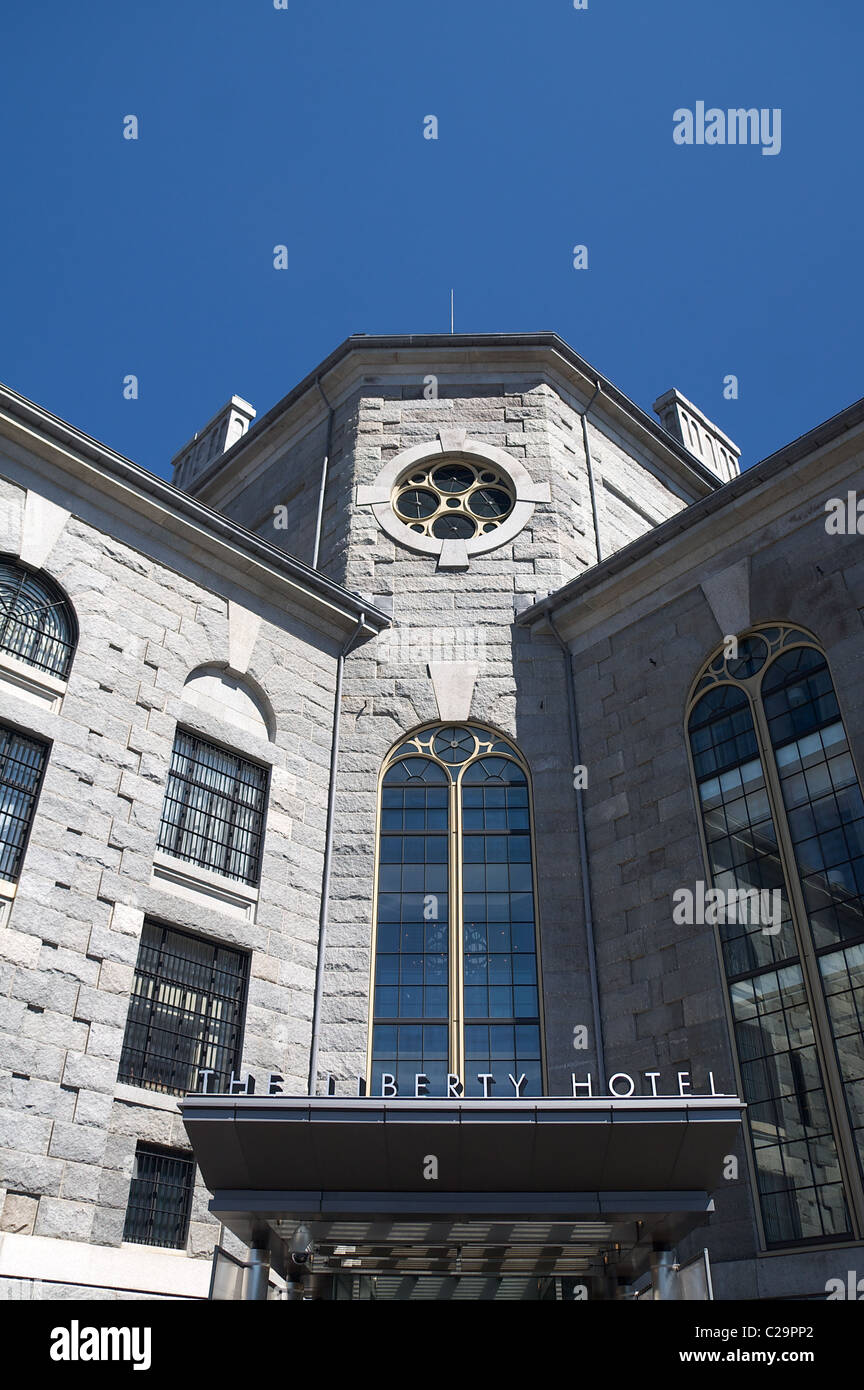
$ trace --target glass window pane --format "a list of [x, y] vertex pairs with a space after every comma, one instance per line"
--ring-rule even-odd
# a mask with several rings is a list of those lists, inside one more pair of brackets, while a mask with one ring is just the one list
[[[417, 1066], [429, 1071], [425, 1058], [414, 1054], [420, 1035], [406, 1030], [430, 1017], [439, 1017], [444, 1025], [440, 1061], [447, 1062], [447, 1020], [452, 1014], [448, 985], [451, 905], [449, 890], [448, 784], [457, 780], [463, 846], [461, 920], [464, 960], [463, 1005], [465, 1018], [480, 1021], [464, 1025], [471, 1075], [464, 1079], [468, 1095], [477, 1093], [476, 1072], [493, 1070], [504, 1078], [518, 1066], [525, 1077], [522, 1094], [538, 1094], [541, 1087], [538, 983], [527, 781], [505, 742], [479, 728], [450, 727], [422, 731], [401, 745], [398, 758], [386, 771], [382, 786], [377, 920], [375, 1022], [373, 1029], [372, 1093], [378, 1093], [383, 1077], [396, 1076], [399, 1089]], [[520, 1024], [522, 1052], [517, 1052], [514, 1030], [516, 1018], [529, 1021]], [[446, 1070], [440, 1070], [435, 1084], [446, 1094]], [[399, 1019], [398, 1032], [381, 1032]]]
[[62, 593], [48, 578], [34, 573], [10, 561], [0, 562], [0, 649], [16, 659], [62, 680], [68, 676], [74, 651], [76, 625], [72, 610]]
[[119, 1081], [170, 1094], [183, 1095], [203, 1089], [202, 1071], [212, 1072], [205, 1085], [208, 1092], [227, 1091], [231, 1074], [239, 1070], [249, 957], [241, 953], [145, 920], [141, 939], [119, 1070]]
[[166, 853], [249, 884], [257, 884], [260, 876], [260, 859], [268, 776], [267, 770], [184, 731], [177, 730], [162, 811], [158, 847]]
[[[373, 1064], [369, 1094], [382, 1095], [383, 1077], [393, 1076], [400, 1095], [414, 1095], [416, 1074], [429, 1076], [429, 1095], [446, 1093], [448, 993], [447, 981], [449, 905], [447, 863], [447, 786], [438, 784], [448, 775], [433, 761], [419, 757], [400, 760], [384, 774], [377, 906], [375, 1021], [373, 1028]], [[383, 1024], [384, 1019], [400, 1019], [398, 1026]], [[422, 1020], [441, 1019], [440, 1027]]]
[[[470, 825], [482, 823], [484, 833], [467, 833], [464, 840], [465, 916], [463, 935], [466, 986], [465, 993], [466, 1017], [487, 1019], [489, 1029], [465, 1028], [471, 1035], [470, 1066], [466, 1084], [467, 1094], [483, 1094], [477, 1073], [490, 1073], [496, 1077], [495, 1095], [516, 1094], [508, 1075], [527, 1076], [520, 1095], [540, 1094], [539, 1026], [515, 1022], [519, 1019], [539, 1019], [539, 1013], [527, 787], [522, 770], [502, 759], [488, 758], [468, 769], [472, 780], [463, 790], [463, 812], [470, 804], [474, 817]], [[480, 976], [489, 986], [474, 983]]]
[[[761, 1207], [769, 1243], [780, 1244], [847, 1232], [848, 1222], [837, 1152], [801, 967], [797, 962], [798, 947], [761, 763], [756, 753], [755, 728], [746, 691], [731, 685], [718, 685], [701, 698], [691, 714], [689, 728], [715, 888], [752, 894], [758, 913], [731, 913], [728, 896], [718, 926], [729, 983], [747, 1121], [756, 1156]], [[785, 687], [770, 666], [764, 679], [765, 705], [774, 740], [783, 747], [778, 763], [791, 830], [801, 848], [799, 860], [823, 887], [831, 881], [831, 866], [848, 863], [848, 846], [829, 807], [815, 809], [820, 798], [834, 797], [818, 733], [807, 721], [799, 660], [788, 652], [795, 679]]]
[[191, 1155], [181, 1151], [161, 1150], [146, 1144], [138, 1143], [128, 1199], [123, 1241], [179, 1249], [186, 1245], [194, 1183], [195, 1165]]
[[0, 878], [10, 881], [18, 879], [48, 752], [45, 744], [0, 726]]

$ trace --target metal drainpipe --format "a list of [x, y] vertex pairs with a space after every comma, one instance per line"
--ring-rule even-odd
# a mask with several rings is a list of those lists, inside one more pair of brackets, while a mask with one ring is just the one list
[[333, 421], [335, 412], [324, 391], [319, 378], [316, 377], [316, 386], [324, 401], [329, 413], [328, 418], [326, 442], [320, 481], [315, 532], [312, 562], [312, 568], [317, 568], [319, 555], [323, 517], [323, 510], [325, 493], [329, 470], [329, 463], [332, 444]]
[[268, 1296], [270, 1261], [269, 1250], [265, 1247], [253, 1246], [249, 1250], [245, 1282], [244, 1299], [255, 1301], [266, 1301]]
[[[578, 840], [590, 983], [598, 1069], [602, 1081], [606, 1076], [605, 1053], [600, 1006], [590, 880], [590, 871], [582, 789], [574, 788], [576, 795]], [[569, 699], [569, 716], [572, 754], [574, 767], [581, 765], [580, 742], [577, 701], [571, 654], [554, 621], [551, 611], [547, 607], [545, 615], [564, 657]]]
[[650, 1258], [652, 1285], [652, 1300], [657, 1301], [677, 1301], [679, 1297], [679, 1289], [676, 1277], [677, 1267], [675, 1250], [663, 1245], [653, 1247]]
[[594, 471], [587, 426], [587, 417], [597, 398], [601, 393], [601, 384], [597, 380], [593, 396], [581, 416], [583, 439], [587, 467], [597, 563], [603, 560], [596, 497]]
[[365, 613], [361, 612], [356, 626], [338, 655], [334, 701], [334, 714], [325, 838], [325, 845], [319, 918], [319, 931], [309, 1068], [308, 1094], [314, 1097], [317, 1075], [321, 1006], [323, 997], [324, 969], [329, 911], [329, 890], [331, 869], [336, 777], [338, 762], [341, 716], [341, 698], [345, 658], [365, 624]]

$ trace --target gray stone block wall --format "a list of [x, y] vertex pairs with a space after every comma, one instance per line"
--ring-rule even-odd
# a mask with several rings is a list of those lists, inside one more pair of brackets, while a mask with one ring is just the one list
[[[433, 354], [419, 358], [402, 380], [367, 378], [334, 407], [318, 566], [351, 589], [367, 593], [370, 568], [369, 533], [358, 530], [359, 513], [354, 506], [356, 484], [371, 481], [383, 463], [411, 445], [435, 439], [440, 428], [466, 427], [471, 437], [506, 450], [551, 485], [551, 504], [543, 520], [536, 515], [515, 556], [522, 562], [520, 593], [544, 593], [595, 562], [596, 553], [581, 422], [582, 402], [560, 383], [533, 372], [518, 380], [482, 382], [468, 365], [461, 385], [451, 366], [439, 383], [437, 399], [425, 399], [423, 381], [444, 371]], [[307, 562], [311, 560], [327, 429], [323, 403], [312, 387], [306, 409], [318, 416], [278, 423], [259, 440], [253, 433], [223, 472], [215, 474], [198, 493], [202, 499]], [[702, 493], [688, 489], [655, 452], [613, 422], [602, 402], [590, 412], [588, 430], [595, 471], [598, 518], [603, 554], [610, 554]], [[272, 511], [279, 504], [287, 507], [290, 521], [286, 529], [274, 529]]]
[[[368, 1025], [375, 812], [380, 767], [393, 743], [414, 727], [439, 717], [426, 665], [435, 643], [445, 632], [461, 634], [450, 659], [478, 659], [479, 671], [471, 714], [514, 738], [528, 760], [533, 778], [548, 1076], [551, 1092], [567, 1093], [573, 1068], [596, 1070], [593, 1049], [573, 1053], [573, 1027], [592, 1024], [580, 877], [575, 847], [575, 811], [564, 672], [560, 650], [551, 639], [533, 638], [513, 624], [518, 606], [559, 587], [595, 561], [596, 550], [579, 405], [536, 376], [518, 382], [440, 386], [438, 399], [425, 400], [420, 383], [437, 365], [432, 360], [417, 366], [415, 380], [365, 385], [336, 410], [322, 526], [320, 566], [352, 591], [393, 599], [394, 631], [347, 658], [318, 1088], [328, 1072], [349, 1093], [365, 1067]], [[384, 464], [410, 445], [435, 442], [440, 429], [464, 428], [472, 438], [503, 448], [550, 488], [550, 503], [536, 507], [530, 522], [512, 543], [473, 561], [467, 574], [438, 573], [433, 559], [405, 550], [383, 533], [368, 508], [355, 506], [356, 486], [372, 482]], [[690, 501], [643, 446], [624, 438], [602, 410], [590, 416], [589, 435], [597, 483], [598, 523], [604, 555], [621, 546]], [[284, 459], [287, 477], [306, 472], [314, 492], [321, 463], [309, 455], [304, 443]], [[683, 1030], [683, 1005], [658, 996], [642, 1025], [663, 1026], [669, 1017]], [[620, 788], [603, 812], [611, 835], [627, 805], [627, 792]], [[591, 730], [585, 747], [608, 738], [620, 716], [608, 710], [603, 730]], [[615, 1016], [623, 1037], [636, 1025], [626, 1008]], [[238, 519], [251, 520], [246, 493], [237, 496]], [[633, 907], [639, 903], [639, 886], [632, 882]]]
[[[243, 1064], [261, 1076], [280, 1070], [288, 1092], [305, 1092], [316, 959], [337, 639], [247, 593], [243, 601], [263, 617], [248, 674], [271, 703], [276, 733], [271, 744], [188, 705], [182, 685], [194, 667], [228, 660], [227, 595], [166, 538], [137, 534], [133, 517], [96, 516], [92, 507], [77, 509], [45, 567], [69, 592], [81, 625], [81, 642], [60, 714], [43, 711], [0, 686], [0, 718], [52, 742], [50, 762], [15, 903], [0, 937], [0, 1026], [2, 1037], [0, 1180], [7, 1189], [0, 1227], [13, 1233], [120, 1243], [136, 1141], [188, 1148], [177, 1112], [116, 1082], [128, 998], [144, 914], [251, 953]], [[565, 668], [558, 643], [516, 624], [517, 612], [591, 566], [597, 557], [578, 402], [545, 380], [450, 383], [428, 402], [419, 385], [431, 362], [401, 383], [368, 381], [336, 409], [321, 538], [321, 568], [351, 590], [393, 603], [394, 628], [346, 659], [318, 1090], [329, 1072], [348, 1095], [366, 1061], [376, 805], [381, 764], [392, 746], [418, 725], [439, 719], [428, 660], [472, 660], [479, 666], [470, 718], [501, 730], [521, 748], [532, 774], [549, 1091], [567, 1095], [572, 1071], [597, 1070], [594, 1048], [573, 1052], [573, 1027], [592, 1024], [577, 838]], [[722, 980], [711, 929], [673, 924], [670, 895], [704, 875], [683, 733], [684, 709], [691, 681], [722, 635], [699, 583], [703, 558], [694, 547], [693, 572], [599, 625], [581, 644], [575, 660], [590, 858], [607, 1070], [690, 1072], [695, 1089], [735, 1089]], [[252, 925], [151, 882], [152, 860], [171, 745], [178, 721], [273, 768], [259, 910]], [[401, 449], [435, 440], [441, 428], [457, 428], [516, 457], [551, 493], [515, 540], [471, 561], [468, 573], [450, 573], [392, 541], [355, 497]], [[859, 679], [864, 579], [857, 538], [826, 540], [821, 516], [798, 530], [766, 524], [759, 542], [730, 540], [728, 563], [751, 554], [751, 621], [794, 620], [812, 629], [826, 647], [854, 748], [864, 750], [864, 706]], [[209, 490], [229, 514], [305, 560], [311, 559], [326, 423], [238, 451], [232, 471]], [[600, 408], [589, 423], [604, 555], [623, 546], [692, 499], [642, 443], [625, 438]], [[805, 1287], [806, 1256], [772, 1257], [772, 1277], [758, 1276], [752, 1201], [745, 1176], [722, 1190], [706, 1239], [696, 1232], [682, 1254], [708, 1243], [728, 1290]], [[19, 464], [0, 480], [0, 550], [16, 551], [24, 503]], [[197, 1185], [188, 1248], [192, 1256], [210, 1255], [215, 1231]], [[289, 528], [278, 532], [268, 518], [280, 503], [289, 506]]]
[[[118, 1066], [144, 915], [245, 952], [250, 960], [242, 1065], [258, 1075], [281, 1072], [287, 1092], [305, 1091], [314, 985], [337, 639], [333, 632], [314, 632], [307, 618], [248, 593], [244, 601], [262, 620], [246, 674], [270, 704], [275, 732], [272, 742], [192, 705], [183, 692], [187, 676], [200, 665], [227, 665], [229, 653], [228, 604], [215, 575], [208, 589], [193, 558], [161, 536], [136, 531], [131, 514], [120, 525], [88, 504], [86, 521], [72, 513], [44, 568], [65, 590], [77, 615], [81, 635], [60, 711], [54, 712], [17, 696], [0, 675], [0, 720], [50, 743], [46, 772], [11, 913], [0, 931], [0, 1193], [0, 1232], [120, 1245], [137, 1141], [190, 1150], [174, 1101], [140, 1088], [118, 1088]], [[229, 915], [204, 894], [192, 901], [151, 878], [172, 741], [179, 724], [272, 769], [259, 898], [255, 923]], [[42, 486], [38, 469], [30, 478], [18, 455], [0, 463], [0, 503], [0, 552], [17, 554], [27, 485]], [[197, 1182], [187, 1249], [192, 1256], [209, 1257], [219, 1228], [206, 1211], [209, 1193]], [[236, 581], [226, 591], [237, 600]]]
[[[552, 639], [536, 638], [514, 624], [520, 604], [557, 588], [594, 561], [593, 534], [581, 424], [576, 410], [545, 382], [527, 378], [521, 386], [450, 385], [438, 400], [425, 400], [416, 385], [367, 387], [340, 413], [342, 449], [332, 457], [322, 533], [322, 565], [351, 591], [392, 599], [394, 629], [346, 659], [319, 1082], [329, 1073], [349, 1092], [365, 1068], [368, 1027], [375, 813], [380, 766], [393, 744], [416, 726], [439, 718], [427, 665], [429, 660], [477, 660], [479, 668], [470, 717], [499, 729], [518, 744], [532, 771], [548, 1074], [551, 1092], [568, 1094], [572, 1069], [589, 1069], [594, 1052], [573, 1051], [573, 1028], [592, 1024], [578, 862], [565, 671], [561, 651]], [[551, 502], [537, 505], [527, 527], [510, 543], [472, 560], [467, 574], [438, 571], [434, 559], [401, 547], [383, 532], [369, 509], [354, 504], [356, 486], [373, 482], [383, 464], [409, 446], [434, 442], [441, 428], [464, 428], [470, 437], [502, 448], [525, 465], [534, 481], [549, 484]], [[613, 428], [594, 432], [594, 446], [609, 465], [628, 464], [622, 486], [657, 516], [671, 515], [684, 504], [676, 491], [661, 484], [636, 451], [625, 461]], [[647, 524], [642, 514], [624, 505], [614, 527], [601, 515], [607, 547], [633, 539]]]
[[[244, 486], [226, 510], [244, 525], [307, 564], [312, 564], [321, 470], [327, 442], [327, 425], [325, 420], [310, 429], [287, 449], [279, 449], [275, 458], [258, 474], [250, 485]], [[274, 509], [278, 506], [286, 507], [290, 515], [290, 526], [286, 529], [275, 524]], [[339, 425], [334, 435], [334, 447], [339, 448]]]
[[[626, 604], [603, 627], [604, 635], [580, 637], [574, 661], [583, 745], [594, 752], [589, 767], [586, 809], [602, 1009], [608, 1068], [633, 1074], [658, 1069], [674, 1083], [678, 1070], [691, 1073], [694, 1091], [704, 1090], [707, 1071], [713, 1070], [718, 1091], [735, 1091], [735, 1073], [724, 1003], [725, 982], [718, 960], [713, 926], [677, 925], [672, 921], [672, 893], [707, 877], [698, 836], [698, 814], [686, 753], [685, 716], [691, 684], [724, 635], [702, 590], [698, 538], [693, 537], [693, 574], [678, 579], [674, 598], [662, 585], [653, 600], [639, 599], [638, 616], [628, 620]], [[750, 623], [792, 622], [812, 631], [825, 649], [859, 771], [864, 768], [864, 708], [860, 678], [864, 607], [864, 570], [858, 537], [826, 537], [822, 507], [812, 507], [790, 527], [770, 525], [730, 546], [727, 562], [750, 555]], [[707, 1244], [718, 1273], [718, 1298], [824, 1294], [826, 1270], [833, 1276], [855, 1258], [853, 1252], [757, 1254], [759, 1246], [743, 1144], [738, 1146], [739, 1176], [715, 1194], [716, 1211], [707, 1229], [695, 1232], [681, 1249], [684, 1258]], [[850, 488], [860, 474], [857, 462], [850, 471]]]
[[[368, 1024], [375, 811], [380, 767], [392, 744], [416, 726], [439, 717], [427, 668], [428, 659], [478, 660], [479, 670], [471, 714], [515, 739], [528, 761], [533, 777], [549, 1082], [553, 1092], [569, 1089], [574, 1057], [581, 1067], [592, 1054], [573, 1054], [573, 1028], [590, 1023], [591, 1012], [578, 864], [575, 853], [575, 811], [564, 670], [560, 650], [550, 639], [534, 639], [513, 624], [518, 607], [559, 587], [597, 559], [579, 403], [534, 374], [516, 383], [442, 381], [437, 399], [424, 399], [423, 378], [440, 370], [433, 359], [418, 361], [411, 377], [358, 387], [335, 411], [321, 534], [320, 567], [352, 591], [393, 601], [394, 631], [350, 656], [346, 662], [319, 1081], [329, 1073], [349, 1092], [365, 1068]], [[537, 505], [529, 524], [511, 543], [472, 561], [468, 574], [437, 572], [434, 560], [396, 545], [380, 528], [370, 510], [355, 504], [357, 486], [371, 483], [385, 463], [411, 445], [435, 442], [441, 429], [462, 428], [472, 438], [504, 449], [550, 488], [550, 503]], [[621, 546], [685, 504], [681, 489], [642, 445], [624, 439], [602, 410], [589, 423], [603, 552]], [[265, 510], [271, 481], [273, 504], [284, 494], [284, 478], [299, 490], [284, 542], [307, 535], [310, 499], [317, 496], [325, 432], [320, 426], [267, 465], [266, 482], [238, 490], [228, 477], [215, 480], [207, 498], [249, 525]], [[231, 470], [257, 478], [256, 444], [253, 438]], [[605, 503], [604, 475], [617, 484], [614, 502]]]

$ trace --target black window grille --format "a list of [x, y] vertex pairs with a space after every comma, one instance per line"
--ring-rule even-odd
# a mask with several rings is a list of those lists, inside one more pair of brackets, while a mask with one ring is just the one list
[[0, 726], [0, 879], [17, 881], [47, 756], [47, 745]]
[[129, 1195], [123, 1239], [135, 1243], [172, 1248], [184, 1248], [187, 1238], [194, 1181], [194, 1159], [183, 1152], [163, 1150], [138, 1143]]
[[179, 729], [174, 744], [157, 847], [169, 854], [251, 885], [258, 883], [268, 770]]
[[75, 647], [75, 621], [69, 604], [58, 588], [45, 578], [7, 560], [0, 563], [0, 649], [31, 666], [63, 680], [67, 678]]
[[202, 1089], [201, 1070], [213, 1071], [206, 1084], [207, 1091], [227, 1090], [231, 1072], [238, 1072], [249, 958], [225, 946], [216, 945], [156, 923], [144, 922], [119, 1071], [119, 1081], [181, 1096]]

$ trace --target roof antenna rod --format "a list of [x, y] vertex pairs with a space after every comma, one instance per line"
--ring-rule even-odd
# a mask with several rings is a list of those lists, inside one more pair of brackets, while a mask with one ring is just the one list
[[454, 334], [454, 291], [451, 287], [451, 335]]

